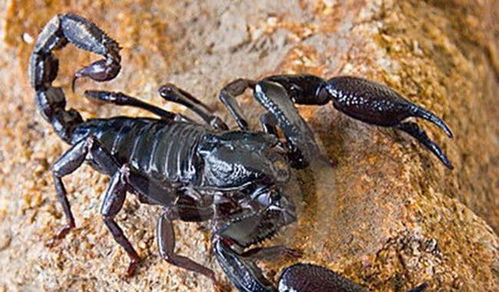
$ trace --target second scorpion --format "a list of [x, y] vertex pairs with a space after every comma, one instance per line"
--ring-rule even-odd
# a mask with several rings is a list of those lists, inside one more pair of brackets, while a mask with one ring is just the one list
[[[163, 98], [187, 106], [205, 122], [198, 123], [179, 114], [172, 113], [119, 92], [97, 91], [85, 91], [87, 97], [119, 105], [134, 106], [154, 113], [159, 118], [117, 117], [105, 119], [84, 119], [75, 109], [66, 109], [66, 99], [62, 88], [52, 86], [58, 72], [58, 59], [53, 53], [71, 43], [82, 49], [101, 55], [103, 58], [78, 71], [73, 80], [86, 77], [96, 81], [107, 81], [116, 77], [121, 69], [118, 44], [93, 23], [77, 15], [61, 14], [52, 18], [39, 35], [30, 60], [30, 76], [37, 106], [43, 117], [70, 147], [53, 165], [52, 172], [57, 196], [66, 218], [66, 225], [55, 235], [54, 244], [76, 226], [62, 178], [70, 174], [87, 161], [95, 170], [112, 177], [102, 203], [101, 214], [104, 222], [118, 244], [122, 246], [130, 258], [127, 274], [132, 276], [141, 258], [115, 219], [125, 200], [127, 193], [136, 194], [142, 203], [160, 205], [164, 210], [157, 223], [157, 238], [161, 257], [170, 264], [199, 273], [217, 282], [215, 274], [211, 269], [175, 252], [175, 235], [173, 225], [176, 220], [195, 222], [213, 220], [212, 245], [216, 259], [232, 284], [243, 291], [366, 291], [362, 287], [322, 267], [303, 264], [288, 267], [281, 277], [277, 287], [261, 273], [254, 261], [279, 255], [299, 256], [299, 252], [283, 246], [251, 248], [275, 234], [283, 227], [296, 221], [295, 207], [290, 198], [283, 190], [290, 178], [291, 169], [305, 169], [320, 153], [312, 131], [296, 110], [295, 104], [320, 105], [332, 103], [335, 108], [351, 117], [373, 125], [396, 128], [410, 134], [438, 157], [446, 167], [452, 168], [452, 164], [442, 151], [415, 122], [404, 122], [407, 117], [422, 118], [436, 124], [451, 138], [452, 133], [442, 120], [427, 110], [412, 103], [384, 85], [356, 77], [335, 77], [327, 80], [311, 75], [276, 75], [259, 80], [239, 79], [222, 88], [220, 98], [237, 122], [239, 130], [229, 129], [226, 123], [210, 112], [206, 106], [187, 92], [170, 84], [161, 87], [159, 93]], [[235, 99], [247, 89], [252, 89], [256, 100], [268, 111], [260, 117], [262, 131], [249, 130], [247, 121]], [[425, 287], [424, 283], [413, 291], [422, 291]], [[282, 131], [284, 139], [278, 136]]]

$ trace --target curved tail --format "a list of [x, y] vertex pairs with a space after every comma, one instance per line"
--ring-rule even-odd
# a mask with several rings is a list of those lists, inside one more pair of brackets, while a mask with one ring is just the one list
[[105, 57], [78, 71], [73, 78], [73, 87], [77, 78], [88, 77], [96, 81], [107, 81], [113, 79], [120, 71], [120, 62], [119, 47], [118, 43], [109, 37], [93, 23], [79, 16], [71, 14], [59, 14], [52, 18], [45, 26], [37, 39], [35, 47], [30, 57], [29, 70], [31, 86], [36, 90], [35, 99], [38, 109], [45, 120], [51, 123], [55, 131], [64, 141], [71, 143], [72, 129], [83, 121], [81, 115], [74, 109], [66, 110], [66, 99], [62, 88], [51, 86], [57, 75], [59, 62], [53, 52], [62, 48], [68, 43], [72, 43], [79, 48], [104, 56]]

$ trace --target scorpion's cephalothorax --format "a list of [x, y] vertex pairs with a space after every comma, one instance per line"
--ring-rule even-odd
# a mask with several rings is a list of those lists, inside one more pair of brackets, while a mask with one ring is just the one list
[[269, 186], [286, 182], [289, 178], [289, 167], [285, 157], [285, 152], [279, 145], [279, 141], [272, 135], [261, 132], [234, 131], [215, 134], [209, 134], [205, 136], [199, 147], [199, 152], [203, 159], [204, 167], [204, 180], [202, 185], [206, 187], [214, 187], [220, 189], [240, 189], [245, 188], [249, 184]]

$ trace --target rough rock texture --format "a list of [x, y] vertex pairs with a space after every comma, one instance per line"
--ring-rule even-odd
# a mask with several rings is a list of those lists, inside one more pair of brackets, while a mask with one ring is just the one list
[[[155, 221], [161, 209], [141, 204], [130, 196], [118, 220], [144, 259], [135, 278], [122, 278], [128, 258], [113, 240], [99, 216], [99, 204], [108, 179], [86, 166], [65, 179], [78, 227], [55, 248], [47, 248], [45, 244], [62, 224], [60, 207], [56, 201], [49, 168], [66, 147], [36, 112], [27, 79], [27, 59], [40, 28], [57, 12], [72, 12], [91, 18], [123, 46], [123, 70], [117, 79], [104, 85], [81, 81], [75, 94], [69, 91], [71, 73], [96, 57], [70, 47], [59, 53], [61, 68], [57, 83], [65, 88], [69, 103], [88, 117], [104, 117], [123, 113], [134, 116], [145, 114], [139, 111], [92, 103], [82, 99], [82, 88], [104, 88], [123, 91], [173, 110], [184, 110], [159, 99], [155, 91], [162, 82], [173, 82], [201, 97], [229, 121], [227, 114], [216, 99], [217, 90], [236, 77], [257, 77], [275, 73], [309, 73], [325, 76], [346, 74], [362, 76], [383, 82], [444, 118], [455, 132], [457, 138], [450, 140], [432, 126], [426, 127], [456, 165], [455, 171], [449, 171], [407, 135], [366, 125], [338, 113], [330, 106], [301, 109], [335, 166], [316, 166], [298, 173], [290, 191], [299, 206], [300, 221], [272, 241], [304, 250], [303, 261], [324, 265], [373, 290], [402, 291], [428, 280], [432, 291], [498, 291], [498, 232], [499, 228], [499, 102], [497, 98], [499, 67], [497, 36], [497, 0], [406, 1], [236, 1], [151, 1], [147, 0], [53, 1], [10, 0], [0, 3], [0, 97], [0, 162], [0, 291], [78, 291], [209, 291], [213, 287], [207, 279], [168, 265], [158, 256], [154, 233]], [[178, 223], [176, 227], [178, 241], [177, 250], [216, 270], [223, 280], [223, 275], [210, 255], [209, 236], [205, 225]], [[271, 278], [291, 262], [263, 264]], [[249, 94], [242, 101], [250, 116], [257, 109]]]

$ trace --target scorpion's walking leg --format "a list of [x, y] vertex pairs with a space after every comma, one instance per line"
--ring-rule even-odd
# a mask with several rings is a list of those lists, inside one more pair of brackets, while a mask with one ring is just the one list
[[121, 229], [114, 220], [115, 215], [120, 211], [124, 201], [128, 185], [126, 181], [129, 169], [125, 166], [119, 169], [117, 163], [107, 150], [105, 150], [94, 136], [90, 136], [79, 142], [69, 149], [53, 166], [53, 174], [56, 187], [57, 196], [63, 207], [64, 212], [67, 219], [67, 224], [63, 227], [49, 244], [52, 245], [58, 240], [63, 238], [75, 225], [74, 220], [66, 194], [66, 191], [62, 182], [62, 177], [74, 172], [86, 159], [90, 159], [95, 165], [105, 173], [112, 176], [110, 184], [105, 196], [101, 211], [105, 222], [115, 239], [125, 250], [131, 259], [127, 272], [128, 277], [132, 275], [140, 259]]
[[188, 108], [194, 112], [200, 117], [209, 125], [215, 129], [222, 130], [228, 130], [228, 126], [216, 115], [212, 114], [213, 110], [196, 98], [188, 92], [184, 90], [179, 88], [172, 84], [166, 84], [160, 87], [159, 92], [160, 96], [169, 101], [177, 103], [182, 105]]
[[236, 79], [225, 86], [221, 91], [219, 97], [222, 102], [227, 108], [229, 112], [233, 117], [238, 125], [242, 130], [248, 130], [248, 123], [238, 103], [237, 102], [236, 97], [244, 93], [245, 90], [249, 88], [254, 88], [257, 82], [253, 80], [247, 79]]
[[129, 169], [128, 165], [123, 165], [112, 177], [110, 183], [105, 195], [101, 209], [101, 213], [104, 221], [114, 238], [116, 242], [120, 244], [125, 250], [131, 261], [128, 266], [126, 275], [129, 277], [132, 276], [140, 260], [139, 256], [125, 235], [123, 231], [116, 222], [114, 218], [122, 208], [126, 197], [126, 193], [129, 187], [128, 182]]
[[55, 184], [57, 197], [62, 206], [67, 222], [66, 224], [49, 243], [50, 246], [55, 244], [57, 240], [64, 238], [71, 229], [75, 227], [75, 221], [67, 197], [67, 193], [62, 180], [63, 177], [70, 174], [82, 165], [86, 158], [90, 155], [93, 162], [97, 164], [109, 174], [115, 173], [117, 169], [117, 166], [112, 157], [103, 150], [93, 136], [90, 136], [74, 145], [55, 162], [52, 168], [53, 177]]
[[180, 114], [170, 112], [162, 109], [156, 106], [142, 101], [134, 97], [129, 96], [123, 93], [119, 92], [100, 91], [94, 90], [88, 90], [84, 92], [87, 98], [101, 101], [121, 106], [129, 106], [143, 109], [152, 113], [166, 120], [176, 121], [181, 120], [189, 120], [188, 118], [183, 116]]
[[160, 253], [164, 260], [176, 266], [195, 272], [200, 273], [213, 280], [216, 285], [217, 283], [214, 272], [210, 269], [184, 256], [179, 255], [175, 253], [175, 235], [172, 221], [181, 217], [178, 214], [175, 207], [171, 207], [166, 209], [159, 219], [157, 226], [157, 231], [158, 245]]

